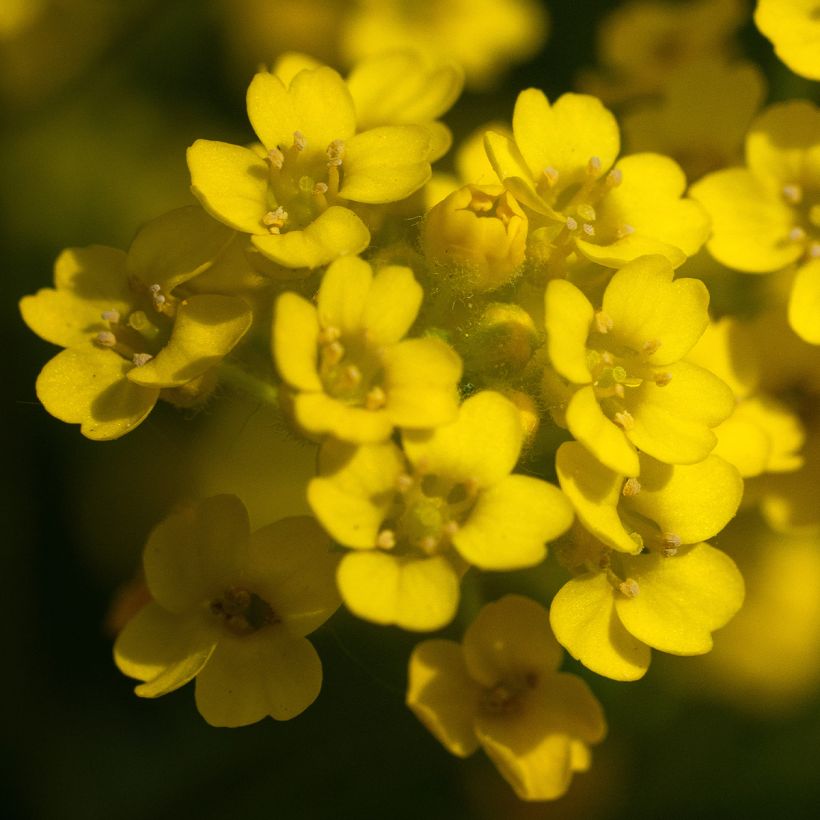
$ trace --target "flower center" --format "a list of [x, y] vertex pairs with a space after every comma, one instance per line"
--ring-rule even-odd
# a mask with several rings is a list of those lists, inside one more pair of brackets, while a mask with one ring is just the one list
[[382, 386], [384, 374], [381, 360], [376, 349], [366, 341], [366, 332], [342, 339], [340, 330], [334, 327], [322, 328], [319, 341], [319, 373], [325, 392], [330, 396], [346, 404], [362, 407], [369, 410], [377, 410], [383, 407], [386, 401], [386, 396]]
[[451, 547], [453, 537], [474, 506], [478, 491], [476, 482], [453, 482], [436, 475], [423, 473], [417, 470], [413, 474], [403, 473], [399, 479], [393, 507], [377, 540], [377, 547], [390, 550], [402, 555], [434, 555], [443, 553]]
[[339, 199], [338, 194], [341, 183], [345, 146], [342, 140], [333, 140], [323, 154], [310, 149], [303, 134], [296, 130], [291, 147], [278, 146], [270, 150], [266, 157], [269, 169], [268, 197], [270, 209], [262, 220], [270, 233], [277, 234], [290, 229], [302, 229], [308, 225], [328, 207]]
[[535, 689], [538, 683], [538, 677], [533, 671], [520, 675], [515, 675], [501, 681], [491, 687], [485, 689], [481, 696], [480, 707], [484, 712], [493, 715], [507, 715], [517, 713], [522, 709], [525, 696], [527, 692]]
[[227, 630], [235, 635], [244, 636], [251, 634], [268, 625], [279, 623], [280, 620], [266, 601], [254, 593], [246, 589], [238, 587], [229, 587], [220, 597], [210, 601], [209, 608], [211, 614], [220, 619]]
[[805, 256], [809, 259], [815, 259], [820, 258], [820, 191], [806, 189], [798, 183], [791, 183], [784, 186], [781, 191], [782, 198], [792, 209], [795, 216], [794, 223], [787, 235], [786, 241], [790, 243], [796, 243], [802, 246]]
[[634, 422], [624, 403], [628, 390], [640, 387], [647, 379], [660, 387], [667, 385], [672, 379], [671, 373], [654, 369], [647, 360], [659, 349], [661, 343], [656, 339], [647, 340], [639, 350], [620, 344], [611, 332], [613, 325], [612, 319], [600, 310], [595, 317], [596, 328], [588, 336], [586, 360], [593, 379], [593, 385], [597, 399], [606, 415], [625, 430], [629, 430]]
[[98, 345], [112, 350], [136, 366], [143, 365], [152, 359], [165, 345], [170, 337], [173, 320], [176, 310], [176, 300], [163, 294], [159, 285], [152, 285], [147, 291], [141, 283], [131, 281], [130, 285], [134, 296], [134, 309], [125, 316], [115, 309], [105, 310], [101, 315], [102, 320], [107, 323], [108, 328], [98, 333], [94, 341]]

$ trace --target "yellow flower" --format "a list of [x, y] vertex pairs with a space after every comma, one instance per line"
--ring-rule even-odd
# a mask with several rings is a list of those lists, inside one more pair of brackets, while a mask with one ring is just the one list
[[708, 251], [722, 264], [746, 273], [764, 273], [780, 270], [794, 263], [800, 263], [789, 304], [789, 321], [794, 331], [811, 344], [820, 344], [820, 132], [820, 110], [810, 102], [798, 100], [772, 105], [757, 118], [746, 140], [746, 167], [731, 168], [708, 175], [693, 186], [692, 195], [704, 205], [712, 218], [713, 233], [707, 244]]
[[458, 64], [449, 59], [435, 59], [417, 51], [382, 51], [356, 63], [347, 78], [347, 84], [356, 109], [358, 128], [362, 130], [389, 125], [423, 125], [431, 134], [431, 153], [429, 158], [432, 162], [444, 155], [451, 145], [452, 135], [439, 118], [448, 111], [461, 93], [464, 79], [463, 72]]
[[339, 568], [338, 581], [343, 600], [355, 615], [381, 624], [395, 624], [411, 630], [432, 630], [444, 626], [454, 617], [459, 597], [459, 581], [468, 563], [487, 570], [507, 570], [536, 565], [546, 556], [545, 542], [556, 538], [571, 525], [571, 506], [556, 487], [529, 476], [511, 474], [521, 451], [523, 434], [518, 408], [498, 393], [480, 392], [464, 402], [455, 421], [429, 432], [403, 431], [403, 452], [391, 442], [354, 448], [328, 439], [320, 450], [319, 475], [308, 485], [308, 499], [315, 515], [335, 540], [354, 551], [345, 555]]
[[639, 475], [637, 448], [661, 461], [677, 464], [695, 463], [706, 457], [718, 441], [711, 429], [732, 414], [735, 399], [727, 386], [706, 369], [682, 360], [708, 326], [708, 291], [701, 281], [686, 278], [674, 280], [672, 267], [663, 257], [651, 256], [632, 261], [613, 276], [604, 293], [601, 310], [596, 311], [583, 292], [566, 280], [549, 281], [545, 301], [547, 352], [554, 372], [548, 367], [544, 387], [548, 402], [564, 406], [559, 417], [573, 435], [611, 469], [629, 476]]
[[293, 411], [297, 424], [307, 432], [318, 435], [329, 434], [351, 442], [374, 442], [388, 439], [394, 427], [431, 428], [454, 419], [458, 408], [457, 385], [461, 375], [461, 360], [442, 340], [431, 337], [403, 340], [421, 305], [423, 292], [409, 268], [389, 265], [374, 275], [369, 264], [354, 256], [337, 260], [327, 270], [318, 293], [316, 306], [292, 292], [283, 293], [276, 303], [272, 336], [273, 355], [283, 380], [294, 390]]
[[520, 798], [527, 800], [552, 800], [567, 792], [573, 773], [588, 769], [590, 761], [589, 745], [602, 741], [607, 728], [600, 704], [580, 677], [556, 672], [563, 655], [550, 630], [547, 611], [534, 602], [521, 596], [508, 595], [483, 607], [464, 635], [462, 645], [450, 640], [425, 640], [414, 649], [409, 664], [406, 704], [450, 753], [465, 758], [481, 746]]
[[359, 0], [356, 8], [347, 14], [341, 34], [343, 53], [349, 63], [387, 51], [411, 49], [424, 51], [434, 59], [451, 58], [464, 68], [468, 85], [479, 90], [497, 83], [499, 76], [509, 63], [525, 60], [538, 50], [546, 37], [546, 16], [542, 7], [533, 0], [420, 0], [411, 4], [398, 0]]
[[734, 467], [714, 455], [697, 464], [669, 466], [642, 455], [640, 482], [605, 468], [576, 441], [560, 445], [555, 461], [560, 484], [572, 502], [582, 527], [575, 530], [576, 546], [562, 551], [562, 561], [579, 574], [563, 586], [553, 600], [550, 612], [551, 625], [559, 642], [578, 660], [595, 672], [621, 681], [642, 678], [650, 662], [650, 647], [680, 656], [707, 653], [712, 647], [711, 632], [725, 624], [738, 611], [743, 599], [743, 580], [733, 562], [725, 554], [701, 541], [718, 533], [735, 514], [742, 494], [742, 482]]
[[711, 58], [683, 64], [670, 75], [660, 97], [636, 103], [623, 114], [622, 121], [625, 141], [631, 151], [656, 151], [670, 156], [679, 163], [690, 180], [698, 179], [706, 173], [735, 164], [742, 156], [744, 139], [752, 120], [762, 103], [765, 93], [765, 80], [760, 70], [753, 63], [743, 62], [727, 63], [725, 59]]
[[799, 453], [805, 438], [803, 427], [797, 414], [785, 404], [759, 389], [759, 368], [755, 340], [749, 329], [730, 317], [725, 317], [718, 322], [710, 324], [706, 331], [687, 356], [687, 361], [707, 367], [731, 388], [737, 403], [731, 416], [713, 430], [719, 441], [712, 453], [724, 458], [736, 467], [744, 478], [760, 475], [765, 472], [788, 472], [798, 469], [804, 462]]
[[451, 194], [427, 213], [422, 234], [422, 244], [426, 256], [438, 278], [455, 291], [468, 293], [494, 290], [512, 281], [522, 268], [525, 257], [528, 219], [510, 193], [500, 186], [485, 186], [467, 185]]
[[252, 315], [247, 303], [237, 296], [207, 294], [183, 295], [176, 290], [192, 278], [212, 268], [235, 234], [207, 217], [198, 207], [175, 210], [147, 224], [135, 239], [127, 255], [121, 251], [101, 246], [65, 250], [55, 264], [55, 288], [41, 289], [36, 295], [24, 297], [20, 303], [21, 315], [32, 330], [46, 340], [66, 348], [45, 365], [36, 382], [37, 395], [49, 413], [66, 422], [80, 424], [83, 435], [95, 440], [116, 439], [133, 429], [144, 420], [160, 397], [183, 407], [203, 399], [216, 384], [215, 366], [231, 351], [251, 326]]
[[[682, 197], [686, 187], [685, 175], [675, 161], [658, 154], [637, 154], [625, 157], [615, 164], [621, 140], [614, 116], [595, 97], [566, 93], [552, 105], [540, 90], [528, 89], [519, 94], [513, 114], [513, 139], [490, 131], [485, 136], [485, 149], [498, 176], [513, 195], [539, 217], [544, 237], [559, 260], [576, 251], [591, 261], [610, 267], [619, 267], [638, 256], [651, 253], [664, 255], [676, 267], [696, 252], [708, 235], [708, 220], [700, 205]], [[531, 218], [531, 230], [535, 225], [535, 216]]]
[[114, 656], [118, 667], [125, 675], [144, 681], [134, 689], [142, 698], [166, 695], [196, 677], [196, 701], [198, 710], [210, 725], [234, 727], [254, 723], [266, 716], [285, 721], [304, 711], [318, 696], [322, 677], [321, 662], [306, 636], [327, 620], [339, 605], [333, 578], [336, 562], [320, 529], [310, 517], [284, 518], [251, 534], [244, 505], [233, 495], [218, 495], [166, 518], [150, 535], [143, 556], [147, 584], [154, 599], [127, 624], [115, 643]]
[[357, 132], [356, 108], [345, 81], [329, 67], [299, 70], [287, 87], [279, 77], [263, 71], [255, 76], [247, 92], [248, 116], [264, 150], [199, 139], [187, 151], [193, 191], [211, 215], [237, 230], [250, 234], [254, 246], [270, 259], [286, 267], [319, 267], [342, 255], [359, 253], [367, 247], [371, 238], [365, 225], [346, 202], [378, 204], [402, 200], [418, 189], [430, 178], [431, 130], [420, 125], [389, 125]]
[[620, 6], [602, 22], [598, 35], [598, 58], [602, 66], [601, 73], [591, 72], [581, 79], [583, 88], [614, 104], [656, 93], [665, 89], [671, 75], [684, 66], [702, 59], [728, 58], [735, 49], [732, 39], [736, 31], [745, 21], [748, 13], [745, 0], [688, 0], [684, 2], [659, 2], [655, 0], [633, 0]]
[[815, 0], [758, 0], [754, 16], [755, 23], [759, 29], [773, 44], [780, 59], [796, 73], [814, 80], [820, 80], [820, 11]]

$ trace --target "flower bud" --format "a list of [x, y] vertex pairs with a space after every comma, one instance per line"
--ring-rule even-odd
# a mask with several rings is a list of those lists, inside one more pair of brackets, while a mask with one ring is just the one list
[[530, 314], [518, 305], [505, 303], [492, 303], [487, 305], [471, 332], [463, 351], [466, 370], [496, 376], [511, 375], [520, 372], [528, 363], [539, 343], [538, 332]]
[[463, 293], [492, 291], [508, 283], [514, 278], [524, 261], [528, 222], [526, 216], [514, 198], [500, 186], [479, 186], [470, 184], [454, 192], [429, 211], [425, 222], [423, 236], [423, 249], [435, 273], [446, 275], [453, 289]]

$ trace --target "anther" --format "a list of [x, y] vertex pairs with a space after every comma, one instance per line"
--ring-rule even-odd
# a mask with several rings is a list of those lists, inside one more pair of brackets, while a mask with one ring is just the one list
[[559, 171], [552, 166], [548, 166], [543, 169], [543, 174], [546, 179], [548, 184], [552, 187], [556, 184], [559, 178]]
[[344, 377], [347, 383], [352, 386], [358, 386], [361, 382], [363, 377], [360, 369], [355, 365], [351, 364], [344, 369]]
[[808, 252], [809, 258], [815, 259], [820, 258], [820, 242], [813, 242], [809, 247]]
[[267, 212], [263, 217], [262, 222], [267, 226], [270, 233], [275, 234], [279, 234], [281, 228], [285, 225], [288, 220], [288, 214], [282, 206], [278, 206], [275, 210]]
[[293, 147], [299, 151], [303, 151], [307, 147], [307, 143], [306, 139], [304, 135], [300, 130], [295, 130], [293, 136]]
[[313, 191], [311, 191], [315, 194], [320, 195], [326, 194], [328, 190], [328, 185], [323, 182], [318, 182], [314, 184]]
[[166, 297], [161, 291], [161, 286], [156, 283], [150, 286], [149, 289], [152, 295], [154, 305], [156, 309], [160, 309], [166, 302]]
[[611, 317], [603, 311], [600, 310], [595, 313], [594, 321], [598, 332], [604, 334], [608, 332], [612, 329], [614, 323]]
[[595, 230], [594, 226], [588, 223], [584, 223], [582, 227], [583, 231], [586, 235], [591, 237], [595, 235]]
[[432, 535], [426, 535], [421, 538], [418, 544], [419, 547], [424, 553], [431, 554], [435, 552], [438, 546], [438, 539]]
[[662, 536], [662, 552], [665, 557], [672, 557], [676, 555], [682, 543], [681, 537], [674, 533], [665, 532]]
[[104, 347], [114, 347], [117, 342], [116, 336], [111, 331], [102, 331], [97, 334], [96, 339], [97, 342]]
[[600, 158], [596, 156], [594, 156], [589, 159], [588, 163], [587, 168], [588, 173], [596, 177], [600, 172], [602, 165]]
[[628, 598], [634, 598], [638, 596], [640, 592], [640, 588], [637, 582], [631, 578], [627, 578], [625, 581], [621, 582], [618, 586], [619, 591]]
[[394, 548], [396, 544], [396, 540], [394, 532], [388, 528], [378, 533], [375, 546], [381, 549], [389, 550]]
[[459, 525], [457, 521], [451, 520], [444, 524], [442, 529], [444, 534], [449, 538], [451, 538], [455, 536], [459, 529]]
[[627, 411], [625, 410], [614, 413], [614, 420], [623, 430], [628, 431], [632, 430], [634, 427], [634, 417]]
[[673, 377], [673, 374], [667, 371], [654, 373], [654, 381], [657, 387], [662, 387], [667, 386], [671, 381]]
[[566, 226], [569, 231], [574, 231], [578, 228], [578, 224], [576, 220], [572, 217], [567, 217], [566, 222]]
[[577, 212], [581, 219], [587, 222], [595, 221], [596, 217], [596, 212], [593, 206], [587, 203], [582, 203], [577, 208]]
[[337, 341], [333, 341], [325, 346], [323, 352], [324, 361], [331, 366], [336, 364], [341, 361], [345, 354], [345, 350], [341, 343]]
[[285, 157], [282, 151], [277, 146], [268, 151], [267, 158], [271, 165], [278, 170], [281, 170], [284, 164]]
[[806, 238], [806, 233], [804, 229], [798, 226], [794, 226], [789, 232], [788, 235], [788, 239], [793, 242], [803, 242]]
[[334, 139], [329, 145], [326, 152], [328, 157], [328, 165], [341, 166], [344, 157], [345, 149], [344, 142], [339, 139]]
[[795, 205], [801, 203], [803, 196], [803, 192], [801, 186], [797, 184], [787, 184], [782, 189], [782, 194], [785, 200], [790, 203]]
[[132, 358], [132, 361], [135, 366], [140, 367], [144, 365], [154, 357], [150, 354], [146, 353], [135, 353]]
[[648, 340], [644, 342], [641, 348], [641, 352], [643, 355], [650, 356], [657, 352], [660, 347], [662, 343], [659, 339], [654, 338]]
[[622, 183], [623, 179], [623, 175], [621, 170], [617, 168], [613, 169], [607, 174], [606, 181], [608, 187], [613, 188], [618, 186]]
[[381, 387], [376, 386], [369, 390], [365, 398], [364, 406], [368, 410], [374, 411], [383, 408], [386, 403], [386, 395], [384, 391]]
[[121, 319], [121, 314], [115, 309], [105, 310], [101, 315], [101, 318], [105, 321], [110, 323], [115, 324], [119, 323]]
[[395, 484], [396, 490], [400, 493], [405, 493], [412, 489], [414, 482], [413, 477], [406, 473], [401, 473], [396, 479]]
[[322, 327], [319, 333], [319, 343], [324, 345], [333, 343], [341, 337], [341, 331], [335, 326]]
[[617, 238], [622, 239], [635, 233], [635, 229], [632, 225], [626, 224], [622, 224], [617, 230]]
[[641, 490], [641, 485], [638, 479], [633, 477], [634, 478], [628, 478], [625, 482], [622, 489], [622, 495], [627, 498], [636, 496]]

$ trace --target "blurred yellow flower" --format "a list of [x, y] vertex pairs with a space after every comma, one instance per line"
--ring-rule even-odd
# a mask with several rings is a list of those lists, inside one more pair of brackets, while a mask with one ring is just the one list
[[547, 611], [532, 600], [516, 595], [509, 595], [484, 606], [468, 629], [461, 644], [448, 640], [430, 640], [420, 643], [411, 654], [408, 673], [407, 705], [450, 753], [464, 758], [482, 747], [519, 797], [526, 800], [552, 800], [564, 795], [575, 772], [587, 770], [590, 760], [589, 745], [598, 743], [605, 737], [606, 725], [601, 706], [580, 677], [556, 672], [563, 655], [550, 630]]
[[286, 721], [304, 711], [318, 696], [322, 678], [321, 663], [307, 636], [331, 616], [339, 604], [333, 578], [337, 560], [328, 550], [329, 544], [316, 523], [308, 517], [284, 518], [251, 534], [245, 508], [235, 495], [218, 495], [169, 516], [154, 529], [146, 545], [143, 558], [147, 584], [153, 598], [121, 631], [114, 648], [114, 660], [125, 675], [143, 681], [134, 691], [144, 698], [168, 694], [196, 677], [196, 708], [210, 725], [235, 727], [254, 723], [267, 716]]

